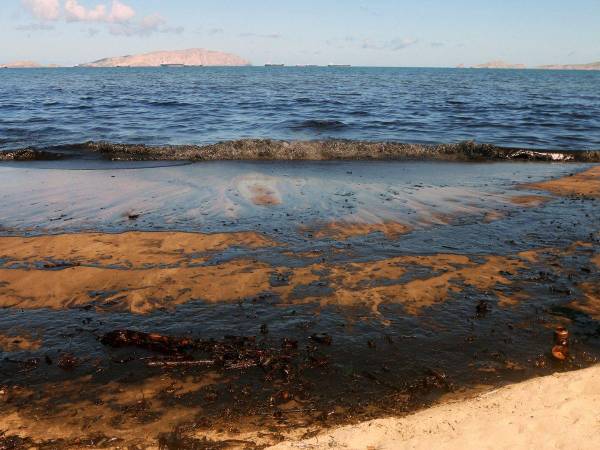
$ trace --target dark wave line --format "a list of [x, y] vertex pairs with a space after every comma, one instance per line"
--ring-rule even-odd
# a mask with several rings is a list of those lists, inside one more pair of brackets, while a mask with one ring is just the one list
[[351, 160], [429, 160], [452, 161], [527, 161], [600, 162], [600, 150], [583, 150], [563, 151], [500, 147], [494, 145], [478, 143], [472, 141], [448, 144], [431, 145], [343, 140], [286, 141], [263, 139], [244, 139], [200, 146], [196, 145], [177, 145], [153, 146], [104, 142], [89, 142], [38, 149], [32, 148], [0, 152], [0, 161], [18, 161], [49, 160], [96, 157], [100, 159], [124, 161], [205, 161], [232, 160], [291, 160], [300, 161]]

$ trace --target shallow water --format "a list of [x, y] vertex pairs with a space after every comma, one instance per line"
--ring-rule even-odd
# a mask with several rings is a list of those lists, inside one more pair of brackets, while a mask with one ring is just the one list
[[600, 72], [525, 70], [474, 70], [407, 68], [244, 68], [45, 69], [0, 71], [0, 146], [5, 149], [78, 143], [88, 140], [153, 144], [202, 144], [249, 137], [303, 140], [333, 138], [420, 143], [448, 143], [471, 139], [503, 146], [564, 149], [597, 149], [600, 145]]
[[[143, 229], [215, 232], [255, 230], [277, 235], [296, 235], [302, 226], [311, 227], [334, 221], [366, 223], [398, 222], [419, 229], [454, 221], [478, 221], [491, 211], [500, 212], [517, 209], [510, 199], [527, 194], [512, 188], [520, 184], [569, 174], [588, 166], [581, 164], [384, 162], [220, 162], [150, 168], [153, 162], [76, 161], [7, 163], [0, 167], [3, 186], [0, 196], [3, 206], [0, 211], [0, 225], [7, 231], [55, 232], [91, 230], [120, 231]], [[136, 220], [129, 220], [129, 214], [140, 215]]]

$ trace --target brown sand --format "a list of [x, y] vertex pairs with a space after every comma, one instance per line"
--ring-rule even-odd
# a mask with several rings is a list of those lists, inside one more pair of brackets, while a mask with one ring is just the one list
[[506, 217], [506, 213], [502, 211], [490, 211], [485, 214], [483, 221], [485, 223], [490, 223], [495, 221], [504, 219]]
[[556, 374], [505, 387], [464, 401], [442, 404], [403, 418], [390, 417], [329, 430], [309, 439], [301, 441], [288, 441], [272, 447], [273, 450], [300, 449], [327, 449], [336, 448], [363, 450], [432, 449], [436, 448], [463, 449], [599, 449], [600, 445], [600, 365], [591, 368], [574, 372]]
[[[529, 260], [527, 255], [489, 256], [477, 261], [462, 255], [442, 254], [419, 256], [404, 256], [368, 262], [330, 264], [320, 263], [298, 268], [284, 267], [247, 259], [235, 259], [216, 265], [200, 265], [197, 252], [225, 248], [232, 243], [250, 246], [273, 245], [271, 241], [254, 234], [206, 235], [162, 233], [129, 233], [122, 235], [79, 234], [22, 238], [0, 238], [0, 257], [10, 260], [0, 271], [0, 306], [26, 309], [47, 308], [57, 309], [83, 306], [91, 303], [103, 308], [127, 309], [135, 313], [147, 313], [158, 308], [170, 308], [189, 301], [231, 302], [254, 297], [269, 292], [279, 295], [283, 302], [353, 305], [367, 305], [377, 312], [380, 303], [401, 303], [409, 314], [417, 314], [424, 308], [446, 301], [452, 293], [458, 293], [469, 287], [485, 291], [513, 283], [506, 274], [526, 268]], [[331, 290], [320, 296], [301, 294], [306, 287], [316, 281], [328, 286]], [[271, 281], [274, 274], [289, 279], [287, 284], [274, 286]], [[409, 277], [417, 269], [421, 275]], [[431, 273], [423, 277], [423, 269]]]
[[233, 301], [256, 295], [269, 290], [269, 275], [273, 270], [266, 265], [241, 260], [222, 264], [218, 266], [186, 267], [178, 267], [165, 269], [125, 270], [88, 267], [70, 267], [63, 270], [46, 271], [42, 270], [0, 269], [0, 308], [12, 307], [28, 309], [51, 308], [57, 309], [81, 306], [94, 302], [102, 306], [111, 306], [127, 309], [134, 313], [147, 313], [159, 308], [171, 308], [183, 303], [197, 299], [213, 302], [222, 301]]
[[115, 266], [123, 266], [129, 268], [143, 268], [149, 265], [177, 265], [192, 262], [202, 262], [208, 252], [221, 251], [233, 246], [252, 248], [275, 246], [277, 244], [259, 233], [253, 232], [204, 234], [200, 233], [169, 232], [129, 232], [120, 234], [85, 233], [29, 237], [0, 237], [0, 260], [5, 259], [3, 267], [15, 262], [27, 266], [37, 262], [45, 263], [50, 268], [60, 262], [67, 262], [72, 265], [90, 265], [102, 267]]
[[[519, 289], [507, 292], [518, 272], [557, 262], [561, 255], [573, 255], [581, 251], [598, 261], [590, 243], [578, 242], [565, 249], [539, 249], [506, 256], [469, 256], [451, 254], [409, 255], [364, 262], [316, 263], [310, 257], [305, 267], [292, 267], [244, 258], [233, 259], [214, 265], [209, 262], [210, 252], [227, 249], [231, 246], [256, 247], [273, 247], [276, 243], [256, 233], [238, 233], [209, 235], [189, 233], [147, 233], [134, 232], [122, 234], [77, 234], [31, 237], [0, 237], [0, 275], [0, 308], [57, 309], [90, 305], [144, 314], [160, 308], [171, 308], [190, 301], [233, 302], [271, 293], [277, 295], [283, 303], [314, 303], [325, 305], [367, 306], [377, 313], [381, 304], [402, 304], [407, 314], [419, 314], [424, 309], [449, 300], [469, 288], [496, 294], [502, 306], [509, 306], [528, 297]], [[596, 307], [597, 291], [584, 285], [585, 298], [578, 299], [577, 305], [584, 310]], [[316, 284], [327, 288], [318, 296], [310, 286]]]
[[568, 304], [569, 307], [584, 313], [590, 316], [594, 320], [600, 321], [600, 286], [595, 283], [582, 283], [579, 287], [583, 294], [583, 298], [577, 299]]
[[24, 336], [10, 335], [0, 334], [0, 350], [5, 352], [26, 351], [32, 351], [37, 350], [41, 347], [42, 341], [39, 339], [32, 338], [31, 336]]
[[[339, 304], [348, 306], [362, 304], [369, 305], [375, 313], [381, 303], [401, 303], [408, 314], [419, 314], [422, 309], [448, 300], [451, 293], [461, 292], [469, 286], [480, 290], [488, 290], [500, 285], [510, 285], [511, 281], [503, 274], [526, 267], [524, 261], [517, 257], [490, 256], [482, 263], [475, 263], [465, 256], [440, 254], [429, 256], [406, 256], [365, 263], [352, 263], [341, 266], [331, 266], [315, 265], [312, 269], [313, 273], [327, 272], [325, 278], [334, 292], [328, 296], [306, 298], [302, 301], [316, 301], [322, 304]], [[412, 267], [424, 267], [433, 271], [433, 275], [426, 278], [419, 278], [404, 282], [398, 281]]]
[[552, 180], [524, 185], [523, 187], [530, 189], [535, 189], [544, 190], [560, 196], [577, 196], [592, 197], [596, 198], [600, 197], [600, 166], [596, 166], [583, 172], [574, 175]]
[[11, 435], [16, 435], [30, 438], [37, 442], [45, 442], [55, 439], [75, 440], [87, 435], [104, 435], [113, 439], [121, 439], [136, 446], [142, 444], [155, 445], [157, 433], [172, 430], [174, 424], [190, 421], [202, 414], [203, 405], [175, 406], [169, 401], [226, 381], [220, 374], [210, 372], [197, 376], [189, 376], [182, 379], [165, 372], [138, 383], [114, 381], [104, 384], [94, 384], [90, 376], [84, 376], [74, 381], [64, 381], [44, 384], [37, 392], [29, 388], [7, 387], [0, 390], [0, 405], [3, 411], [0, 415], [0, 429]]
[[[404, 224], [396, 222], [372, 223], [357, 223], [331, 222], [311, 232], [313, 236], [320, 239], [325, 238], [329, 238], [339, 240], [345, 240], [359, 236], [365, 236], [377, 232], [383, 233], [388, 239], [393, 239], [410, 231], [410, 227]], [[311, 230], [304, 228], [302, 231], [306, 232]]]
[[535, 207], [539, 206], [552, 199], [546, 196], [532, 195], [526, 195], [524, 196], [517, 196], [510, 199], [512, 203], [522, 206]]

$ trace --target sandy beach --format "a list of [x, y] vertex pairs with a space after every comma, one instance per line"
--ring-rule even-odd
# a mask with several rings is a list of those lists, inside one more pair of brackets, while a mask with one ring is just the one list
[[403, 418], [385, 418], [325, 431], [310, 439], [295, 441], [287, 441], [269, 448], [273, 450], [312, 449], [386, 450], [399, 449], [544, 449], [596, 449], [600, 447], [600, 365], [581, 371], [551, 375], [508, 386], [479, 395], [471, 399], [455, 402], [451, 401]]

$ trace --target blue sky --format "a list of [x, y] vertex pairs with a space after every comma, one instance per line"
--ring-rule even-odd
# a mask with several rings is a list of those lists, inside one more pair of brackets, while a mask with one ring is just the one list
[[292, 64], [326, 64], [331, 63], [376, 66], [442, 66], [471, 65], [497, 59], [530, 65], [557, 63], [584, 63], [600, 60], [600, 0], [487, 0], [319, 0], [265, 0], [261, 1], [233, 0], [208, 1], [200, 0], [3, 0], [0, 12], [0, 63], [26, 59], [44, 63], [75, 64], [105, 57], [159, 50], [170, 50], [198, 47], [235, 53], [257, 64], [269, 62]]

